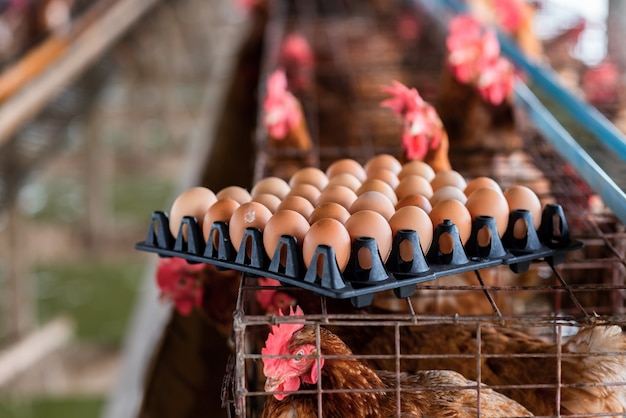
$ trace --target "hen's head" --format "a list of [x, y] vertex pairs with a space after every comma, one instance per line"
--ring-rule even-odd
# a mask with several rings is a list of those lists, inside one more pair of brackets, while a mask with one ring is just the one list
[[259, 285], [267, 287], [267, 288], [258, 290], [256, 293], [256, 298], [260, 308], [264, 310], [266, 314], [279, 314], [284, 309], [296, 305], [296, 299], [286, 292], [282, 291], [278, 289], [281, 285], [279, 281], [271, 278], [259, 278], [258, 281]]
[[475, 86], [485, 101], [497, 105], [501, 104], [512, 93], [514, 81], [514, 70], [509, 61], [500, 56], [500, 46], [494, 31], [484, 30], [476, 18], [468, 15], [462, 15], [454, 18], [449, 24], [449, 33], [446, 43], [448, 51], [448, 64], [455, 78], [461, 83]]
[[200, 279], [200, 272], [205, 268], [205, 264], [189, 264], [186, 260], [176, 257], [160, 259], [157, 269], [156, 277], [156, 281], [160, 291], [162, 300], [171, 300], [176, 310], [183, 315], [189, 315], [194, 307], [201, 306], [203, 297], [203, 286]]
[[596, 66], [588, 69], [584, 72], [582, 80], [582, 85], [585, 97], [590, 103], [598, 105], [615, 104], [619, 99], [619, 95], [621, 80], [620, 72], [618, 67], [611, 59], [606, 59]]
[[267, 94], [263, 105], [264, 113], [264, 123], [270, 135], [276, 139], [284, 139], [295, 126], [299, 123], [302, 116], [298, 101], [287, 88], [287, 79], [284, 70], [277, 70], [268, 78], [267, 85]]
[[295, 91], [311, 89], [313, 81], [314, 54], [310, 45], [306, 38], [299, 34], [295, 33], [291, 33], [285, 37], [281, 45], [278, 59], [279, 65], [285, 69], [289, 86]]
[[[297, 391], [302, 383], [315, 384], [318, 379], [318, 359], [310, 357], [318, 354], [314, 344], [292, 345], [292, 337], [304, 327], [304, 320], [295, 322], [283, 323], [273, 326], [260, 354], [267, 356], [284, 356], [273, 358], [263, 358], [264, 367], [263, 371], [266, 377], [265, 390], [269, 392], [284, 391]], [[296, 307], [295, 311], [290, 307], [289, 315], [297, 316], [305, 315], [300, 307]], [[282, 401], [288, 394], [275, 393], [275, 398]], [[319, 370], [323, 366], [324, 360], [319, 359]], [[280, 310], [278, 315], [282, 316]]]
[[402, 143], [408, 159], [423, 159], [426, 155], [429, 149], [434, 149], [438, 148], [445, 133], [442, 121], [436, 111], [431, 105], [424, 101], [415, 88], [410, 89], [406, 86], [399, 82], [393, 80], [393, 86], [383, 86], [383, 91], [389, 93], [392, 97], [382, 102], [381, 106], [390, 108], [394, 113], [403, 117], [404, 123], [402, 138]]
[[493, 5], [498, 23], [507, 33], [512, 34], [518, 31], [522, 25], [525, 17], [524, 14], [525, 0], [494, 0]]

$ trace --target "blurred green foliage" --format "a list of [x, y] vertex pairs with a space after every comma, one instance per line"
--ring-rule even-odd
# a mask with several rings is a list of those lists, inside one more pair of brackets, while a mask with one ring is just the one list
[[100, 261], [81, 261], [81, 263], [40, 266], [34, 276], [37, 298], [37, 306], [40, 322], [44, 323], [60, 314], [66, 314], [76, 321], [76, 338], [108, 344], [121, 344], [128, 320], [133, 308], [145, 263], [140, 261], [121, 263], [108, 263]]
[[94, 418], [98, 417], [104, 404], [104, 399], [95, 397], [84, 397], [58, 398], [38, 398], [25, 400], [15, 399], [0, 399], [0, 417], [5, 418], [67, 418], [71, 417], [82, 418]]

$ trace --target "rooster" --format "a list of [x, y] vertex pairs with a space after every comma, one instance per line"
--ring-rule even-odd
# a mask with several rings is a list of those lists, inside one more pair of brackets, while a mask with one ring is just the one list
[[[430, 370], [409, 374], [375, 370], [353, 356], [347, 345], [336, 335], [324, 328], [319, 328], [319, 336], [315, 327], [296, 320], [273, 326], [262, 351], [266, 379], [265, 390], [274, 394], [266, 399], [262, 417], [319, 417], [318, 407], [322, 407], [321, 416], [332, 418], [348, 416], [369, 417], [389, 417], [399, 413], [404, 417], [445, 416], [463, 417], [532, 416], [528, 410], [516, 402], [481, 384], [479, 394], [476, 389], [476, 383], [468, 380], [458, 373], [448, 370]], [[284, 393], [316, 388], [319, 383], [325, 392], [320, 403], [316, 393]], [[302, 316], [303, 312], [298, 306], [295, 311], [290, 308], [290, 315]], [[397, 390], [398, 382], [401, 387]]]
[[448, 138], [442, 122], [434, 108], [422, 98], [415, 88], [410, 88], [397, 81], [393, 81], [393, 85], [382, 87], [384, 92], [389, 93], [392, 97], [381, 102], [381, 106], [389, 108], [396, 114], [403, 118], [404, 125], [402, 135], [402, 144], [407, 160], [422, 160], [427, 163], [437, 172], [452, 169], [448, 157]]
[[[558, 348], [557, 343], [552, 343], [511, 328], [482, 326], [480, 336], [480, 377], [482, 382], [491, 386], [524, 385], [528, 387], [498, 389], [503, 394], [515, 400], [537, 415], [579, 415], [596, 413], [624, 413], [626, 409], [626, 338], [619, 326], [585, 326], [561, 345], [561, 365], [555, 358]], [[427, 369], [440, 369], [453, 370], [470, 379], [478, 379], [477, 363], [461, 356], [478, 354], [476, 327], [447, 324], [400, 327], [400, 352], [415, 355], [446, 355], [438, 357], [402, 359], [400, 367], [403, 372], [413, 373]], [[359, 354], [379, 356], [367, 361], [372, 367], [389, 370], [396, 370], [395, 327], [357, 327], [343, 327], [334, 330], [350, 347], [359, 347]], [[560, 411], [556, 406], [556, 385], [559, 380], [557, 368], [560, 368]], [[549, 386], [536, 389], [536, 385]]]

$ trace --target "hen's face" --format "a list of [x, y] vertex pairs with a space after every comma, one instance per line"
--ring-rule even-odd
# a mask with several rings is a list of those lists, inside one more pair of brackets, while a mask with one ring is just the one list
[[[298, 390], [302, 382], [313, 384], [317, 382], [318, 374], [317, 359], [308, 356], [315, 356], [317, 352], [314, 345], [306, 345], [295, 348], [291, 353], [287, 353], [290, 357], [274, 359], [265, 362], [264, 367], [264, 373], [266, 376], [265, 391], [270, 392], [293, 391]], [[288, 394], [274, 394], [276, 399], [281, 400], [288, 396]]]

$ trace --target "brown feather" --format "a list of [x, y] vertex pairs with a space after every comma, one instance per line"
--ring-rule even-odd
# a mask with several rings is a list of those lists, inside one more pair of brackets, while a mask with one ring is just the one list
[[[325, 360], [324, 365], [321, 370], [321, 384], [324, 391], [321, 401], [322, 415], [329, 418], [350, 416], [367, 417], [385, 417], [396, 416], [399, 404], [402, 416], [411, 417], [477, 417], [477, 396], [476, 383], [466, 379], [458, 373], [448, 370], [438, 370], [420, 371], [414, 374], [396, 373], [385, 371], [376, 371], [353, 356], [351, 351], [340, 338], [325, 328], [320, 328], [319, 334], [320, 348]], [[262, 417], [317, 417], [318, 394], [293, 394], [280, 402], [271, 395], [266, 401]], [[516, 402], [482, 385], [480, 391], [480, 404], [481, 416], [489, 417], [504, 416], [533, 416], [530, 412]], [[293, 334], [289, 344], [291, 353], [298, 347], [308, 345], [316, 345], [316, 327], [306, 326]], [[315, 389], [316, 385], [305, 385], [303, 389]], [[400, 382], [400, 391], [398, 397], [395, 389]]]
[[[561, 414], [567, 414], [626, 412], [626, 352], [626, 339], [619, 326], [594, 326], [583, 328], [562, 345], [561, 380]], [[540, 415], [555, 415], [558, 409], [556, 404], [557, 362], [555, 357], [558, 349], [557, 345], [514, 329], [501, 327], [483, 326], [481, 330], [480, 373], [481, 381], [489, 386], [510, 385], [551, 385], [546, 388], [497, 389], [502, 393], [519, 402], [534, 413]], [[400, 327], [400, 352], [414, 354], [447, 355], [438, 357], [401, 359], [400, 369], [405, 372], [414, 373], [420, 370], [441, 369], [455, 370], [470, 379], [478, 379], [478, 362], [454, 355], [478, 355], [476, 327], [446, 324]], [[372, 367], [389, 370], [396, 370], [395, 327], [375, 327], [345, 327], [333, 329], [349, 346], [357, 348], [362, 355], [383, 354], [389, 357], [366, 360]], [[504, 355], [500, 357], [487, 356], [494, 354]], [[567, 386], [576, 384], [583, 385], [579, 387]], [[513, 356], [521, 353], [529, 356]], [[581, 356], [571, 356], [576, 352]]]

